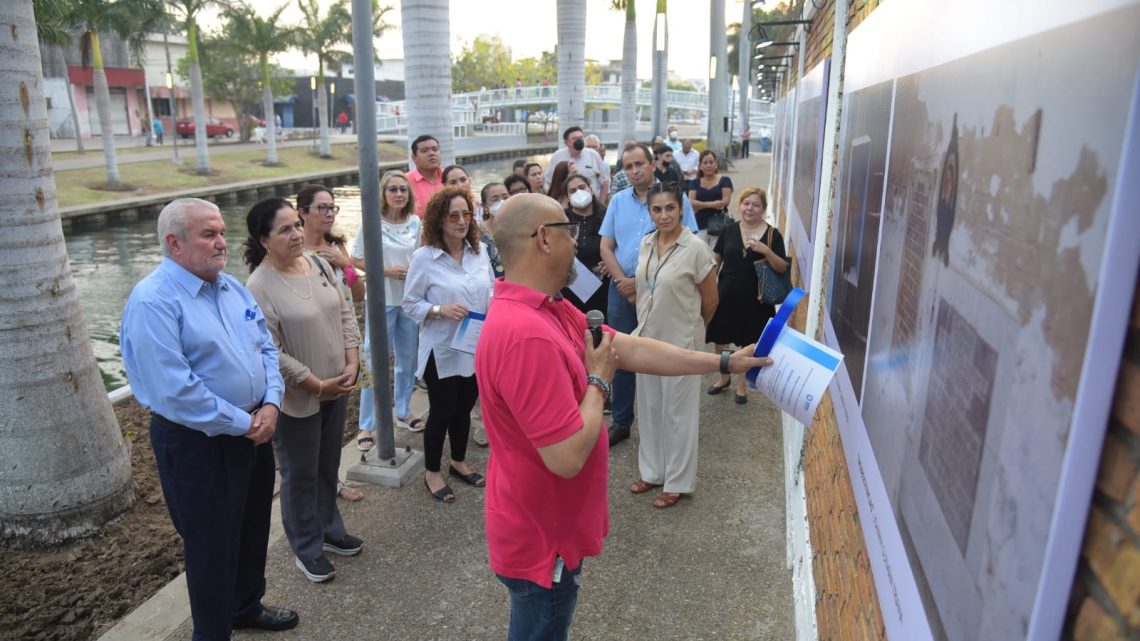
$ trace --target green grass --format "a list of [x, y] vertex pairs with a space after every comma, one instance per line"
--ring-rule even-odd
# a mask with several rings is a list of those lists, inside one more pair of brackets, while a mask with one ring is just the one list
[[[212, 154], [210, 158], [211, 176], [200, 176], [193, 173], [194, 153], [182, 154], [183, 165], [179, 167], [168, 160], [121, 164], [119, 168], [122, 181], [137, 188], [132, 191], [107, 191], [94, 188], [105, 181], [104, 167], [57, 171], [55, 175], [59, 205], [63, 207], [178, 191], [198, 187], [207, 187], [251, 180], [284, 177], [357, 166], [357, 146], [353, 144], [332, 145], [332, 158], [320, 158], [308, 147], [291, 147], [277, 150], [280, 166], [270, 167], [264, 165], [265, 151], [260, 149]], [[380, 143], [379, 148], [381, 162], [403, 159], [406, 153], [401, 147], [387, 143]]]

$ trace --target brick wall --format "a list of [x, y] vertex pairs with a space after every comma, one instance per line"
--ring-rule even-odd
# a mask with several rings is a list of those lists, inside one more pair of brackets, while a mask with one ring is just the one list
[[1113, 407], [1109, 420], [1079, 562], [1070, 598], [1070, 605], [1063, 638], [1084, 641], [1140, 640], [1140, 330], [1140, 283], [1133, 297], [1132, 315], [1116, 385]]

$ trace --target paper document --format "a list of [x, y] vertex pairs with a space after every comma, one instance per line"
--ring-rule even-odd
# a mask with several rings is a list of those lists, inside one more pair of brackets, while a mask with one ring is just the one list
[[784, 411], [806, 426], [810, 426], [819, 403], [842, 361], [842, 354], [787, 326], [793, 311], [806, 294], [803, 289], [793, 288], [779, 308], [774, 317], [769, 320], [756, 344], [754, 355], [770, 357], [774, 362], [770, 367], [751, 369], [746, 376], [750, 387], [760, 391]]
[[789, 327], [785, 326], [780, 332], [769, 355], [774, 361], [773, 365], [761, 369], [754, 383], [754, 388], [759, 390], [785, 412], [806, 426], [811, 425], [817, 407], [843, 359], [841, 354]]
[[587, 267], [575, 256], [575, 265], [577, 272], [577, 278], [567, 286], [582, 302], [588, 301], [602, 285], [602, 281], [597, 277], [591, 269]]
[[454, 350], [471, 354], [475, 353], [476, 345], [481, 332], [486, 315], [482, 313], [474, 312], [469, 311], [467, 315], [462, 321], [451, 342], [450, 348]]

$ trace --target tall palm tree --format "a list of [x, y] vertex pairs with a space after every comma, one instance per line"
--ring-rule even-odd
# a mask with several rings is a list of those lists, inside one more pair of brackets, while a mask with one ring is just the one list
[[668, 49], [667, 0], [657, 0], [653, 32], [653, 96], [652, 135], [664, 135], [667, 124], [667, 71]]
[[585, 64], [585, 38], [587, 7], [583, 0], [557, 0], [558, 42], [558, 109], [561, 130], [573, 125], [582, 126], [584, 122]]
[[32, 0], [7, 0], [0, 5], [0, 86], [11, 99], [0, 101], [0, 181], [7, 187], [0, 205], [0, 276], [7, 284], [0, 294], [0, 539], [14, 537], [47, 544], [91, 533], [130, 505], [132, 498], [129, 457], [99, 373], [88, 333], [81, 314], [65, 248], [52, 169], [47, 112]]
[[612, 0], [612, 8], [617, 11], [624, 11], [626, 20], [623, 41], [623, 53], [621, 91], [622, 109], [621, 114], [620, 139], [622, 143], [636, 137], [637, 87], [637, 40], [635, 0]]
[[196, 155], [195, 172], [202, 175], [210, 174], [210, 165], [207, 144], [208, 140], [206, 127], [205, 100], [199, 57], [198, 28], [197, 21], [203, 10], [213, 7], [225, 7], [229, 5], [228, 0], [166, 0], [172, 15], [186, 31], [188, 47], [186, 57], [189, 70], [195, 132], [195, 141]]
[[298, 42], [302, 50], [317, 57], [318, 65], [317, 88], [317, 105], [320, 141], [319, 152], [322, 157], [331, 156], [331, 147], [329, 137], [328, 101], [325, 80], [326, 67], [338, 67], [351, 59], [351, 53], [347, 54], [340, 48], [351, 43], [351, 15], [347, 0], [336, 0], [321, 17], [321, 3], [316, 0], [297, 0], [304, 17], [304, 23], [299, 31]]
[[293, 41], [296, 36], [294, 28], [278, 24], [281, 15], [288, 5], [284, 3], [263, 19], [252, 7], [243, 2], [227, 11], [233, 41], [240, 44], [248, 52], [257, 56], [261, 76], [262, 92], [262, 107], [268, 133], [267, 141], [266, 164], [272, 166], [278, 165], [276, 138], [276, 121], [274, 114], [271, 75], [270, 56], [283, 52], [292, 47]]
[[401, 0], [401, 10], [405, 67], [408, 125], [408, 139], [413, 140], [421, 134], [430, 134], [439, 141], [442, 161], [445, 166], [454, 162], [454, 146], [452, 133], [450, 41], [449, 0]]
[[63, 49], [71, 44], [73, 38], [67, 24], [67, 0], [33, 0], [33, 8], [36, 18], [37, 36], [42, 47], [49, 47], [54, 59], [53, 64], [63, 71], [71, 116], [75, 133], [76, 149], [79, 154], [84, 154], [85, 150], [78, 124], [78, 112], [75, 104], [72, 86], [68, 77], [66, 61]]
[[129, 42], [135, 51], [141, 48], [146, 31], [162, 13], [161, 0], [70, 0], [61, 6], [67, 11], [65, 21], [75, 25], [82, 34], [80, 44], [85, 63], [90, 60], [93, 71], [93, 81], [96, 104], [102, 138], [107, 186], [113, 189], [122, 185], [118, 168], [112, 126], [110, 93], [105, 71], [100, 38], [100, 32], [113, 32]]

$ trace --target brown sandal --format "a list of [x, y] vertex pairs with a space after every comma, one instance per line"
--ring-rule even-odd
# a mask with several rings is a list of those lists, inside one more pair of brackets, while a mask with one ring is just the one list
[[679, 493], [675, 493], [661, 492], [656, 498], [653, 503], [653, 508], [663, 509], [672, 507], [686, 495]]
[[629, 491], [634, 494], [642, 494], [661, 486], [658, 484], [653, 484], [640, 479], [629, 486]]

